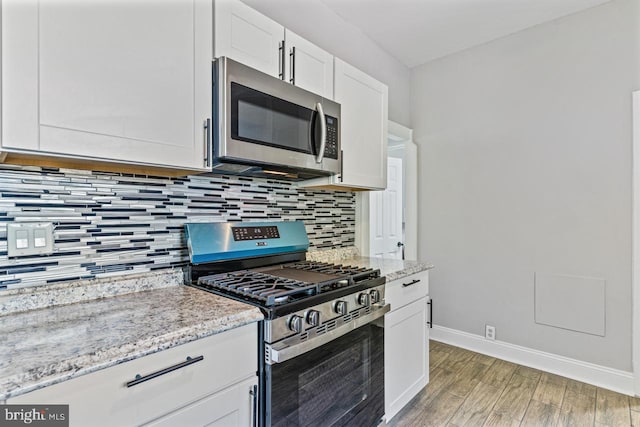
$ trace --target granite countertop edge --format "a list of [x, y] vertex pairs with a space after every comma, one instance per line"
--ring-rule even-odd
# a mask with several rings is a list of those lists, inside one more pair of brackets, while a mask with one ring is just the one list
[[[1, 387], [7, 391], [0, 392], [0, 402], [5, 400], [111, 367], [162, 351], [259, 321], [263, 319], [262, 313], [257, 309], [253, 309], [248, 316], [246, 311], [232, 315], [217, 317], [210, 322], [200, 323], [165, 334], [114, 348], [107, 348], [81, 355], [55, 363], [50, 364], [48, 368], [55, 371], [54, 364], [61, 367], [60, 371], [50, 375], [35, 379], [31, 378], [38, 372], [27, 371], [12, 378], [2, 379], [5, 384]], [[117, 356], [110, 356], [110, 352], [118, 352]], [[84, 366], [76, 369], [72, 367], [79, 364]]]
[[366, 268], [379, 269], [381, 275], [386, 277], [387, 283], [403, 278], [410, 275], [433, 269], [434, 265], [426, 261], [410, 260], [402, 260], [386, 258], [379, 258], [360, 256], [355, 246], [346, 248], [332, 249], [307, 253], [307, 260], [312, 261], [343, 264]]
[[[257, 307], [231, 300], [184, 285], [181, 268], [122, 277], [110, 277], [99, 280], [81, 281], [9, 292], [0, 295], [0, 331], [6, 338], [0, 345], [0, 353], [7, 355], [0, 363], [0, 401], [11, 398], [216, 334], [262, 320], [264, 315]], [[160, 318], [150, 322], [149, 314], [155, 312], [162, 313]]]
[[357, 256], [350, 259], [344, 260], [344, 264], [348, 264], [370, 268], [379, 269], [381, 276], [386, 276], [386, 284], [414, 274], [433, 269], [434, 265], [428, 262], [411, 260], [400, 260], [384, 258], [378, 258]]

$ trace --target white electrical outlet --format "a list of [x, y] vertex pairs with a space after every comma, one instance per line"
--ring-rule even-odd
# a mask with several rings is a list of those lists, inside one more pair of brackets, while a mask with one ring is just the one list
[[495, 327], [490, 325], [485, 325], [485, 338], [489, 340], [495, 340], [495, 336], [496, 330], [495, 332]]

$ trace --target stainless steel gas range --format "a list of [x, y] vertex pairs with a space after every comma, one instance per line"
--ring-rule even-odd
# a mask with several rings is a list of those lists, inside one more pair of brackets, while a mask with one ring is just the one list
[[384, 314], [389, 311], [389, 305], [384, 303], [385, 281], [378, 270], [357, 267], [304, 261], [309, 243], [303, 222], [232, 223], [193, 223], [185, 225], [190, 258], [187, 281], [194, 287], [260, 307], [266, 319], [259, 324], [259, 411], [256, 421], [261, 426], [377, 426], [384, 416]]

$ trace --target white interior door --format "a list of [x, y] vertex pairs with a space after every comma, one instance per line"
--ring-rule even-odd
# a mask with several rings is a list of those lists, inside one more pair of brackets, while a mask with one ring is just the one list
[[370, 210], [370, 256], [397, 259], [402, 259], [402, 247], [403, 243], [402, 236], [403, 206], [403, 163], [401, 159], [395, 158], [388, 158], [387, 167], [387, 188], [383, 191], [370, 192], [369, 196]]

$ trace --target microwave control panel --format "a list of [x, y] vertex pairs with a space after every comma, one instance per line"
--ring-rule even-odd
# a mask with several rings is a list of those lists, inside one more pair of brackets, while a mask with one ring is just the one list
[[338, 159], [338, 119], [330, 116], [325, 116], [326, 124], [326, 143], [324, 157], [335, 159]]

